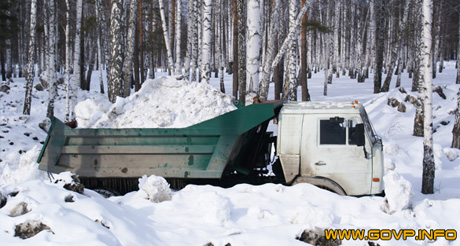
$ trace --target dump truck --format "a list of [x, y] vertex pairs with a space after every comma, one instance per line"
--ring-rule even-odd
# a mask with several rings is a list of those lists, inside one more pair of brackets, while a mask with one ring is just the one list
[[115, 129], [93, 128], [71, 128], [56, 118], [52, 118], [52, 123], [38, 159], [39, 169], [54, 173], [70, 171], [77, 175], [86, 187], [111, 189], [124, 193], [137, 188], [138, 178], [144, 175], [155, 175], [165, 177], [175, 189], [190, 183], [205, 183], [229, 186], [239, 183], [259, 184], [269, 182], [286, 184], [309, 183], [342, 195], [374, 195], [383, 193], [383, 165], [382, 142], [375, 132], [363, 105], [357, 102], [291, 102], [273, 101], [243, 106], [236, 101], [237, 109], [203, 122], [184, 128], [137, 128]]

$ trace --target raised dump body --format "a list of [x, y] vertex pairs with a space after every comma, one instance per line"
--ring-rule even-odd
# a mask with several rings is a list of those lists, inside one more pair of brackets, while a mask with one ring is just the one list
[[125, 129], [71, 129], [54, 117], [49, 133], [38, 159], [39, 169], [55, 173], [70, 171], [84, 178], [137, 178], [143, 175], [156, 175], [169, 178], [206, 179], [220, 179], [225, 172], [231, 173], [238, 169], [240, 172], [249, 171], [260, 162], [264, 161], [261, 155], [266, 155], [267, 127], [269, 120], [275, 117], [282, 106], [282, 102], [257, 104], [239, 108], [220, 116], [186, 128], [147, 128]]

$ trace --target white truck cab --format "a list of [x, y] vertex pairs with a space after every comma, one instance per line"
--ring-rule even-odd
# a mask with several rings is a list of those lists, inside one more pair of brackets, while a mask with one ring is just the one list
[[284, 105], [280, 112], [278, 124], [278, 132], [276, 150], [281, 162], [286, 183], [291, 184], [307, 182], [343, 195], [366, 195], [379, 194], [383, 192], [383, 166], [382, 141], [375, 133], [362, 104], [355, 102], [289, 102]]

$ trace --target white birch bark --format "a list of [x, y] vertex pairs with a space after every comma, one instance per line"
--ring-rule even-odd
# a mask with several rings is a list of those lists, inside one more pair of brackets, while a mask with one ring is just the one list
[[102, 72], [103, 72], [103, 64], [102, 49], [102, 45], [101, 41], [103, 32], [102, 24], [103, 26], [103, 17], [101, 1], [103, 0], [97, 0], [96, 3], [96, 12], [98, 24], [97, 31], [97, 45], [98, 59], [99, 75], [100, 89], [100, 93], [104, 94], [104, 88]]
[[133, 70], [133, 59], [136, 37], [135, 39], [136, 31], [136, 23], [138, 8], [138, 0], [131, 0], [130, 7], [128, 22], [128, 29], [127, 44], [128, 44], [125, 58], [124, 67], [124, 75], [123, 84], [124, 82], [123, 91], [123, 97], [127, 97], [130, 95], [131, 89]]
[[[404, 7], [402, 16], [402, 20], [400, 23], [399, 29], [400, 33], [397, 35], [399, 36], [398, 40], [401, 40], [401, 35], [404, 29], [406, 28], [408, 17], [409, 8], [410, 0], [403, 0], [404, 4]], [[397, 68], [398, 72], [396, 84], [396, 87], [399, 87], [401, 83], [401, 76], [403, 68], [402, 63], [402, 58], [403, 54], [402, 49], [402, 42], [399, 42], [398, 47], [398, 66]]]
[[65, 63], [65, 76], [66, 92], [65, 113], [65, 117], [64, 121], [69, 123], [70, 119], [70, 83], [71, 57], [70, 36], [70, 0], [66, 0], [66, 16], [65, 43], [65, 50], [66, 54]]
[[193, 25], [193, 39], [192, 43], [193, 47], [192, 52], [192, 56], [191, 77], [191, 81], [198, 81], [196, 72], [197, 72], [198, 65], [198, 61], [199, 49], [201, 48], [199, 45], [199, 37], [198, 26], [199, 21], [201, 24], [200, 10], [198, 1], [193, 1], [193, 14], [194, 18]]
[[175, 27], [175, 41], [176, 49], [175, 47], [176, 55], [176, 62], [175, 66], [176, 74], [182, 74], [181, 63], [181, 51], [180, 47], [181, 41], [181, 4], [182, 0], [176, 0]]
[[271, 73], [272, 69], [272, 62], [274, 53], [274, 49], [276, 38], [276, 34], [278, 31], [279, 14], [279, 10], [280, 0], [275, 0], [273, 5], [273, 9], [271, 15], [271, 20], [270, 29], [268, 37], [268, 46], [266, 52], [263, 68], [262, 80], [261, 80], [259, 88], [259, 98], [261, 102], [267, 100]]
[[164, 0], [159, 0], [160, 12], [161, 19], [162, 23], [163, 30], [163, 34], [165, 41], [166, 50], [167, 52], [168, 68], [171, 74], [175, 73], [174, 72], [174, 64], [172, 56], [172, 53], [170, 45], [169, 34], [165, 17], [164, 2]]
[[194, 31], [193, 27], [194, 23], [193, 4], [195, 4], [188, 0], [187, 5], [187, 17], [188, 15], [187, 24], [187, 46], [185, 59], [184, 63], [185, 73], [184, 78], [185, 76], [186, 81], [190, 81], [190, 71], [191, 63], [193, 52], [193, 39]]
[[70, 117], [69, 121], [75, 121], [75, 114], [74, 110], [76, 103], [78, 93], [78, 89], [80, 81], [80, 73], [81, 69], [80, 64], [80, 40], [81, 26], [82, 6], [83, 8], [82, 0], [77, 0], [76, 11], [77, 9], [76, 19], [76, 23], [74, 43], [74, 54], [73, 59], [74, 57], [73, 71], [72, 84], [70, 88], [71, 94], [71, 104]]
[[122, 7], [121, 3], [117, 0], [112, 0], [110, 32], [111, 41], [110, 44], [110, 59], [110, 66], [108, 86], [108, 95], [109, 99], [113, 104], [116, 100], [116, 96], [120, 96], [121, 88], [123, 82], [122, 77], [123, 62], [122, 58], [122, 54], [123, 50], [121, 46], [122, 34], [122, 23], [121, 19], [122, 11]]
[[333, 62], [332, 73], [336, 73], [336, 77], [339, 78], [339, 69], [338, 71], [339, 65], [339, 55], [340, 57], [339, 50], [339, 35], [340, 21], [341, 1], [343, 0], [336, 0], [335, 3], [335, 15], [334, 21], [335, 19], [334, 28], [334, 38], [333, 43], [334, 41], [333, 58]]
[[245, 10], [245, 0], [238, 0], [237, 8], [238, 22], [238, 98], [241, 102], [245, 103], [246, 94], [246, 82], [247, 84], [246, 77], [246, 45], [244, 45], [246, 41], [246, 26], [245, 17], [246, 19]]
[[55, 0], [49, 0], [49, 26], [48, 47], [49, 51], [48, 55], [48, 98], [47, 117], [50, 118], [54, 116], [54, 104], [57, 91], [56, 84], [57, 79], [56, 74], [55, 54], [56, 42], [56, 27], [55, 29], [56, 22], [55, 15], [56, 11], [55, 6]]
[[298, 48], [297, 44], [298, 34], [297, 36], [298, 29], [295, 20], [297, 14], [297, 10], [298, 6], [296, 0], [289, 0], [289, 32], [294, 32], [292, 39], [291, 44], [288, 49], [287, 58], [287, 67], [286, 80], [284, 85], [283, 98], [291, 101], [297, 101], [297, 87], [298, 85], [296, 73], [297, 69], [296, 65], [297, 63], [296, 59], [297, 57], [297, 48]]
[[201, 74], [200, 83], [209, 83], [210, 78], [211, 74], [211, 52], [212, 32], [211, 28], [212, 8], [212, 0], [204, 0], [202, 3], [203, 17], [202, 28], [203, 32], [202, 43], [201, 69]]
[[253, 93], [258, 92], [259, 86], [259, 72], [260, 60], [261, 38], [261, 33], [260, 4], [260, 0], [247, 0], [247, 41], [246, 64], [246, 79], [247, 83], [246, 90], [247, 93]]
[[424, 129], [424, 149], [423, 166], [422, 189], [422, 194], [432, 194], [434, 184], [435, 168], [433, 150], [433, 143], [432, 112], [432, 67], [430, 56], [431, 56], [432, 42], [431, 26], [432, 24], [432, 0], [423, 0], [423, 24], [422, 39], [423, 39], [421, 63], [420, 80], [423, 85], [420, 95], [423, 99], [424, 121], [423, 125]]
[[[457, 55], [458, 53], [457, 58], [457, 73], [456, 84], [460, 84], [460, 39], [459, 37], [457, 48], [458, 46]], [[459, 24], [458, 35], [460, 38], [460, 5], [458, 10], [459, 14]]]
[[24, 115], [30, 115], [31, 106], [32, 100], [32, 92], [34, 76], [34, 57], [35, 37], [36, 33], [35, 33], [37, 13], [37, 0], [31, 0], [30, 23], [30, 30], [29, 28], [30, 33], [29, 40], [28, 55], [27, 74], [26, 72], [27, 78], [26, 89], [25, 96], [23, 112]]

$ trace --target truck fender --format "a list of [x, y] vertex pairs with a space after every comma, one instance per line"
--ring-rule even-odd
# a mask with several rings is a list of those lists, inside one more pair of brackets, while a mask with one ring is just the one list
[[299, 176], [293, 181], [292, 185], [294, 185], [300, 183], [308, 183], [317, 186], [317, 187], [331, 191], [340, 195], [347, 195], [343, 188], [338, 184], [334, 181], [327, 178], [321, 177], [313, 177]]

